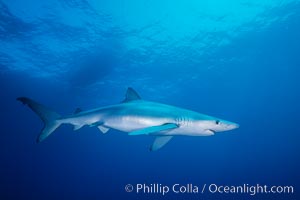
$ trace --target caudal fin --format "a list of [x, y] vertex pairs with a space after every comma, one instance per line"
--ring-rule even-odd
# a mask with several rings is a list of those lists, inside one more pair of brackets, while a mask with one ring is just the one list
[[44, 126], [40, 134], [37, 139], [37, 142], [40, 142], [47, 138], [50, 134], [56, 130], [61, 124], [57, 119], [61, 118], [60, 117], [60, 115], [46, 107], [28, 98], [24, 97], [20, 97], [16, 99], [20, 101], [24, 104], [27, 105], [41, 118], [44, 123]]

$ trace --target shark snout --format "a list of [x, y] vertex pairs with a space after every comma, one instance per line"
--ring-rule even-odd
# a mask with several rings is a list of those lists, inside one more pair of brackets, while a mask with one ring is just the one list
[[236, 123], [223, 120], [222, 121], [220, 120], [215, 126], [213, 123], [212, 127], [208, 130], [210, 130], [214, 132], [219, 132], [228, 131], [239, 128], [239, 124]]
[[231, 130], [239, 128], [239, 124], [235, 123], [229, 123], [231, 124], [227, 124], [227, 130]]

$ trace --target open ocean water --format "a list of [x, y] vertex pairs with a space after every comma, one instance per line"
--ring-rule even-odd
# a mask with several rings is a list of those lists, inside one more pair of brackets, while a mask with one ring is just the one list
[[[1, 93], [0, 120], [0, 200], [17, 199], [94, 199], [272, 199], [299, 199], [300, 175], [300, 0], [231, 0], [191, 1], [171, 0], [49, 0], [45, 1], [31, 0], [0, 0], [0, 89]], [[36, 139], [44, 123], [32, 112], [15, 99], [20, 96], [26, 96], [50, 107], [62, 115], [71, 114], [78, 106], [84, 110], [118, 103], [123, 100], [127, 87], [133, 87], [143, 99], [174, 105], [239, 123], [241, 128], [207, 137], [176, 137], [159, 151], [150, 152], [149, 148], [154, 138], [150, 136], [129, 136], [125, 133], [114, 130], [102, 135], [97, 128], [84, 127], [74, 132], [71, 126], [65, 125], [56, 130], [48, 139], [36, 145]], [[241, 186], [247, 189], [237, 193], [226, 190], [226, 186], [230, 188]], [[268, 192], [254, 190], [259, 186], [266, 186]], [[170, 191], [163, 195], [162, 188]], [[276, 191], [270, 193], [271, 186]]]

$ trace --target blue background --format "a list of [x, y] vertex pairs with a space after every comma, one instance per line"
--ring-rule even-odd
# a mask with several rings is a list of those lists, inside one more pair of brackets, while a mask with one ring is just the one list
[[[299, 147], [300, 53], [300, 1], [245, 1], [240, 0], [220, 1], [169, 1], [117, 0], [109, 1], [83, 0], [15, 1], [1, 0], [0, 5], [0, 84], [1, 98], [0, 115], [1, 125], [0, 148], [0, 199], [175, 199], [242, 199], [299, 199]], [[128, 86], [134, 88], [144, 99], [178, 106], [239, 123], [241, 128], [228, 132], [220, 133], [212, 137], [176, 137], [160, 151], [149, 153], [148, 148], [154, 138], [143, 136], [131, 137], [124, 133], [113, 130], [104, 135], [95, 128], [85, 127], [73, 133], [71, 126], [62, 126], [41, 144], [34, 143], [43, 124], [35, 114], [15, 100], [18, 96], [27, 96], [49, 106], [63, 115], [72, 113], [78, 106], [84, 110], [121, 102]], [[129, 183], [157, 183], [171, 185], [175, 183], [201, 185], [214, 183], [224, 185], [260, 184], [294, 186], [294, 194], [261, 194], [256, 196], [229, 194], [193, 194], [169, 195], [125, 193], [124, 186]]]

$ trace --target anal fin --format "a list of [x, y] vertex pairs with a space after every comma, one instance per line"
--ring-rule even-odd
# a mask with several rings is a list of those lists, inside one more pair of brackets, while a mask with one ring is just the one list
[[83, 124], [75, 124], [73, 128], [74, 132], [75, 131], [83, 127]]

